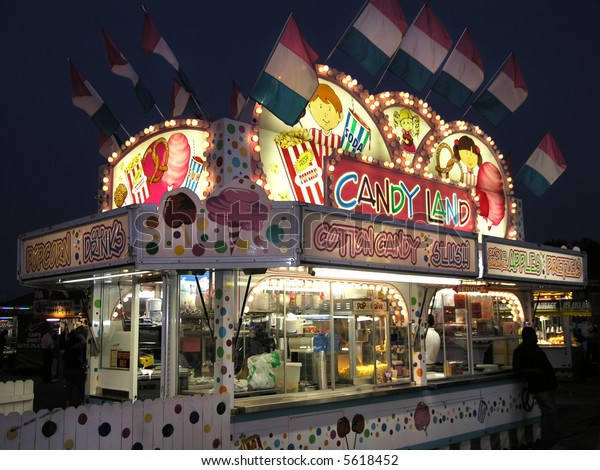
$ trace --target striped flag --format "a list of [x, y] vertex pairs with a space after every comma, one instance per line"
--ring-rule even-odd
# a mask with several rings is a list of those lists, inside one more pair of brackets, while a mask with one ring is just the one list
[[120, 148], [120, 144], [118, 136], [114, 134], [110, 136], [106, 136], [102, 133], [100, 133], [99, 138], [99, 153], [104, 157], [108, 159], [114, 152], [119, 152]]
[[245, 103], [245, 99], [240, 90], [236, 82], [234, 80], [232, 83], [232, 89], [230, 99], [230, 114], [235, 120], [239, 117], [243, 107]]
[[192, 115], [196, 116], [197, 107], [190, 93], [175, 79], [173, 79], [173, 84], [171, 104], [171, 114], [172, 118], [188, 115]]
[[380, 73], [385, 65], [397, 50], [408, 27], [404, 14], [397, 0], [369, 0], [357, 18], [339, 43], [338, 48], [347, 55], [355, 60], [372, 75]]
[[142, 51], [146, 53], [153, 53], [161, 56], [176, 70], [180, 82], [190, 93], [195, 94], [194, 90], [187, 76], [181, 68], [177, 59], [151, 18], [146, 9], [142, 7], [144, 12], [144, 20], [142, 36]]
[[432, 88], [438, 93], [443, 96], [456, 107], [462, 107], [479, 87], [482, 83], [484, 78], [484, 68], [482, 59], [469, 31], [465, 29], [461, 37], [444, 65], [440, 74], [434, 83]]
[[83, 76], [75, 66], [73, 62], [69, 58], [70, 79], [71, 85], [72, 103], [77, 107], [85, 111], [91, 118], [94, 123], [102, 132], [106, 136], [110, 136], [114, 134], [119, 127], [119, 123], [102, 99], [92, 86]]
[[294, 17], [290, 15], [280, 38], [256, 84], [250, 95], [252, 99], [261, 104], [286, 124], [293, 126], [300, 118], [318, 86], [318, 81], [315, 69], [315, 62], [319, 57], [301, 34]]
[[567, 166], [563, 156], [556, 142], [549, 131], [516, 176], [516, 182], [524, 184], [526, 186], [539, 197], [552, 185], [565, 170]]
[[502, 122], [518, 109], [528, 96], [528, 89], [516, 59], [515, 55], [511, 53], [497, 76], [480, 96], [473, 102], [473, 106], [487, 119], [495, 126], [499, 126]]
[[453, 42], [447, 31], [427, 2], [421, 10], [414, 22], [408, 30], [396, 54], [387, 69], [393, 74], [410, 85], [418, 91], [422, 91], [429, 80], [440, 67], [452, 46]]
[[150, 93], [143, 84], [131, 65], [126, 59], [104, 29], [102, 29], [106, 54], [110, 69], [115, 74], [128, 79], [133, 83], [136, 95], [145, 113], [151, 110], [155, 103], [154, 99]]

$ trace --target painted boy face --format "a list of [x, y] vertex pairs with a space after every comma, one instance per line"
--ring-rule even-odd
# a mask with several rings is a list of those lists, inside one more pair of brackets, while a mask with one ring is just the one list
[[317, 124], [327, 133], [336, 127], [340, 122], [342, 118], [341, 112], [339, 114], [331, 103], [322, 101], [320, 98], [316, 98], [315, 100], [309, 103], [307, 107]]
[[465, 165], [469, 170], [471, 170], [477, 166], [478, 162], [478, 156], [476, 153], [469, 150], [463, 149], [465, 150], [459, 150], [459, 154], [461, 159]]

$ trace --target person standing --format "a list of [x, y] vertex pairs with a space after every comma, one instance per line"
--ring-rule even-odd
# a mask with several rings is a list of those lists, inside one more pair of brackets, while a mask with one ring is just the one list
[[541, 436], [542, 446], [549, 449], [556, 445], [558, 438], [557, 409], [555, 399], [555, 391], [558, 385], [554, 370], [544, 351], [537, 345], [537, 336], [534, 328], [526, 326], [522, 331], [522, 341], [513, 352], [513, 370], [518, 377], [526, 380], [529, 392], [533, 395], [541, 410]]
[[83, 326], [79, 326], [68, 335], [65, 347], [64, 356], [64, 374], [66, 386], [66, 405], [76, 407], [84, 403], [84, 392], [87, 370], [87, 344], [85, 328]]
[[45, 332], [41, 339], [42, 359], [42, 378], [44, 383], [52, 383], [52, 369], [54, 358], [54, 352], [55, 344], [54, 340], [52, 336], [52, 329], [50, 326], [46, 326]]
[[7, 341], [8, 331], [9, 330], [5, 329], [0, 332], [0, 372], [3, 368], [4, 362], [4, 351]]

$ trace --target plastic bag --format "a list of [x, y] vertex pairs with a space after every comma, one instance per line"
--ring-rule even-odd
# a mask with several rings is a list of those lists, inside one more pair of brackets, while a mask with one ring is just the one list
[[274, 368], [281, 366], [281, 360], [278, 351], [273, 351], [273, 352], [255, 355], [248, 358], [247, 362], [249, 373], [247, 380], [248, 382], [248, 389], [253, 390], [273, 388], [275, 384], [275, 377]]

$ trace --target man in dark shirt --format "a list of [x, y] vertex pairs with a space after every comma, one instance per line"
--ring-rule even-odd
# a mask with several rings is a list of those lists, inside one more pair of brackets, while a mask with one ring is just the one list
[[513, 369], [516, 375], [526, 380], [529, 392], [533, 395], [541, 410], [541, 435], [542, 445], [546, 448], [550, 448], [555, 445], [558, 438], [557, 425], [557, 410], [555, 400], [555, 391], [558, 385], [554, 370], [544, 351], [537, 344], [537, 336], [535, 330], [531, 327], [524, 327], [522, 331], [522, 342], [513, 352]]

